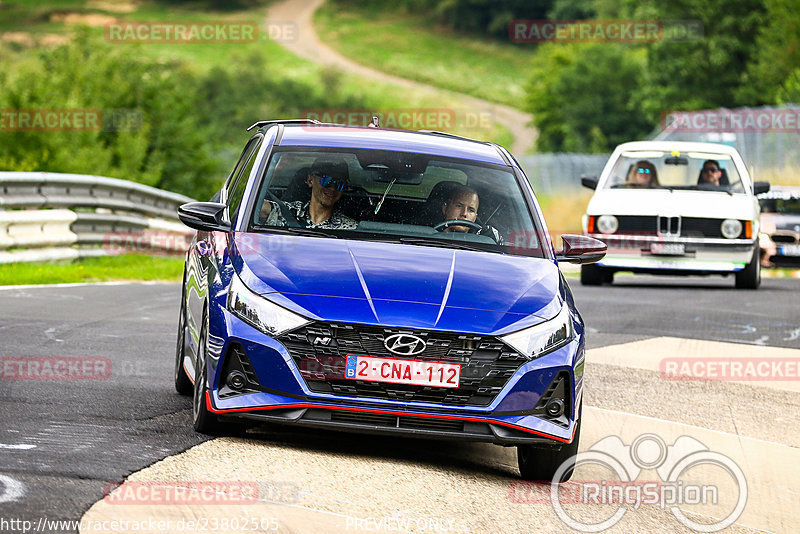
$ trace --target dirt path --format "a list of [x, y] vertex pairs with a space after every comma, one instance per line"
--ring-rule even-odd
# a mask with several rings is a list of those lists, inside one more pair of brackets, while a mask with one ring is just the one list
[[514, 138], [511, 150], [515, 155], [521, 155], [531, 150], [537, 134], [536, 130], [528, 125], [531, 121], [531, 115], [505, 105], [493, 103], [469, 96], [433, 87], [429, 85], [394, 76], [357, 63], [343, 56], [320, 41], [314, 30], [312, 19], [314, 13], [325, 0], [283, 0], [273, 5], [269, 10], [267, 21], [275, 23], [293, 22], [297, 24], [297, 39], [280, 41], [281, 45], [297, 55], [314, 62], [326, 65], [331, 65], [356, 75], [401, 87], [405, 87], [417, 91], [430, 93], [433, 97], [444, 95], [457, 100], [475, 112], [486, 112], [492, 115], [496, 121], [510, 130]]

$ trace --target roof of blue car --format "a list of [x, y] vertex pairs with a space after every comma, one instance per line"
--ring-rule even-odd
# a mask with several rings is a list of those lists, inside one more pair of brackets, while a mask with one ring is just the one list
[[389, 150], [436, 155], [454, 158], [466, 159], [502, 165], [506, 164], [497, 148], [491, 144], [441, 134], [376, 128], [340, 126], [332, 126], [286, 125], [279, 146], [350, 148]]

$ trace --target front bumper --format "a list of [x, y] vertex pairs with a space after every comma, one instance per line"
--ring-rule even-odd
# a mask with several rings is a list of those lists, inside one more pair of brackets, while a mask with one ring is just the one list
[[[596, 265], [620, 270], [643, 271], [655, 271], [660, 270], [703, 273], [729, 273], [743, 270], [752, 259], [756, 240], [752, 239], [726, 239], [645, 235], [626, 235], [586, 234], [606, 242], [609, 251]], [[670, 246], [679, 244], [684, 250], [683, 254], [674, 254], [653, 253], [654, 247]]]
[[[222, 418], [237, 418], [368, 433], [397, 434], [415, 437], [489, 442], [508, 445], [530, 443], [562, 444], [571, 442], [575, 431], [575, 407], [579, 406], [582, 387], [583, 355], [583, 338], [581, 333], [569, 344], [544, 356], [520, 365], [488, 406], [469, 406], [321, 393], [310, 389], [296, 362], [284, 345], [223, 310], [225, 332], [219, 332], [226, 343], [221, 347], [219, 360], [209, 360], [212, 376], [207, 401], [208, 409]], [[248, 377], [256, 377], [257, 385], [250, 380], [251, 388], [238, 392], [227, 387], [226, 376], [236, 351], [245, 353], [251, 368], [244, 370]], [[557, 419], [544, 415], [540, 405], [554, 395], [553, 384], [565, 383], [559, 391], [565, 392], [565, 415]]]

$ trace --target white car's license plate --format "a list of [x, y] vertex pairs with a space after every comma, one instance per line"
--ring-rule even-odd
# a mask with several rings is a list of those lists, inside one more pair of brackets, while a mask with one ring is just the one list
[[347, 379], [427, 386], [451, 388], [458, 388], [460, 383], [460, 365], [434, 362], [371, 357], [367, 356], [347, 354], [345, 375]]
[[685, 245], [682, 243], [652, 243], [650, 246], [650, 250], [651, 254], [658, 255], [669, 255], [674, 256], [685, 255]]
[[787, 256], [800, 256], [800, 244], [790, 244], [788, 245], [784, 245], [780, 246], [780, 254]]

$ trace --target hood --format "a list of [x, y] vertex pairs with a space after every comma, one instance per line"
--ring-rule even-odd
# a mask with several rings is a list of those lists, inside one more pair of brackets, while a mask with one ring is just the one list
[[613, 214], [611, 215], [675, 216], [708, 218], [754, 220], [756, 213], [756, 202], [752, 196], [744, 194], [732, 194], [715, 191], [701, 191], [618, 189], [598, 190], [592, 198], [587, 208], [587, 214], [592, 215]]
[[550, 260], [493, 253], [391, 243], [253, 233], [236, 233], [234, 239], [233, 265], [245, 284], [253, 291], [304, 316], [319, 320], [487, 334], [507, 333], [556, 316], [561, 304], [558, 267]]

